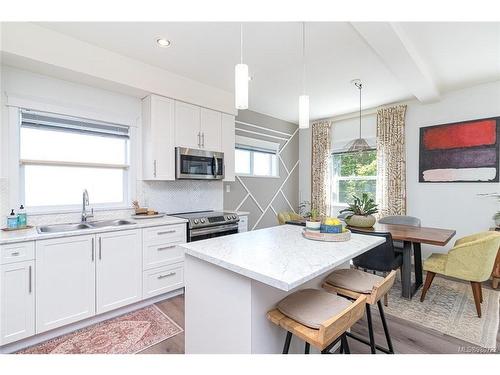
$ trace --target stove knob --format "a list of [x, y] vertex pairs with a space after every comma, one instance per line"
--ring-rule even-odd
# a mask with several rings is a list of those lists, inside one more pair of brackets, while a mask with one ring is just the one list
[[198, 219], [194, 219], [194, 224], [198, 224]]
[[235, 219], [238, 217], [235, 215], [233, 215], [232, 218]]
[[232, 217], [228, 216], [227, 215], [226, 220], [230, 220], [231, 218]]
[[200, 221], [202, 224], [205, 223], [205, 219], [203, 218], [201, 219], [200, 220]]

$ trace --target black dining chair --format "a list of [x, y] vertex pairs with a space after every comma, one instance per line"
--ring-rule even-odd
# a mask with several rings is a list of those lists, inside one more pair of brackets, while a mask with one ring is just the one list
[[[403, 257], [401, 253], [396, 252], [394, 247], [391, 233], [387, 232], [374, 232], [362, 231], [351, 228], [349, 228], [352, 233], [381, 237], [385, 238], [385, 242], [366, 252], [354, 258], [353, 259], [353, 264], [356, 268], [360, 268], [369, 271], [380, 272], [386, 275], [393, 270], [396, 270], [401, 268], [403, 261]], [[387, 295], [384, 295], [384, 304], [388, 306]]]

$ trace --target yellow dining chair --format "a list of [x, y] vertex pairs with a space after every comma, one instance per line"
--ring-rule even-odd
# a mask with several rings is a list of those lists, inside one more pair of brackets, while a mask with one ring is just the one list
[[300, 215], [293, 212], [282, 212], [277, 215], [277, 216], [279, 224], [282, 225], [291, 220], [303, 220], [303, 217]]
[[454, 247], [446, 254], [432, 254], [429, 258], [424, 261], [423, 269], [427, 271], [427, 274], [420, 301], [424, 301], [425, 296], [436, 274], [440, 274], [468, 281], [471, 283], [473, 293], [478, 317], [481, 317], [481, 311], [482, 293], [481, 282], [488, 280], [492, 272], [495, 260], [500, 244], [500, 233], [490, 231], [467, 236], [456, 241]]

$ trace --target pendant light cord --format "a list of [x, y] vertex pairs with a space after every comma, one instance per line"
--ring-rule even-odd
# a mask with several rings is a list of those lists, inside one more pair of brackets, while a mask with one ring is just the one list
[[240, 62], [242, 65], [243, 61], [243, 25], [241, 22], [240, 27]]
[[305, 53], [305, 22], [302, 22], [302, 52], [303, 68], [302, 87], [303, 94], [305, 94], [305, 80], [306, 72]]

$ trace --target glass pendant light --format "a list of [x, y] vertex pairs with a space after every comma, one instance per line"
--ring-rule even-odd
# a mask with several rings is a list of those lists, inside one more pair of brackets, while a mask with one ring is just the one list
[[243, 26], [241, 23], [240, 28], [240, 63], [235, 66], [235, 105], [236, 109], [248, 109], [248, 88], [249, 84], [248, 65], [243, 64]]
[[302, 89], [302, 95], [299, 96], [299, 128], [304, 129], [309, 128], [309, 96], [305, 94], [305, 72], [306, 74], [305, 67], [305, 21], [302, 24], [302, 54], [303, 66]]
[[371, 148], [367, 141], [361, 137], [361, 127], [362, 123], [361, 116], [362, 107], [361, 102], [361, 94], [363, 85], [360, 79], [356, 79], [351, 82], [359, 89], [359, 138], [354, 140], [346, 147], [348, 152], [360, 152], [370, 150]]

